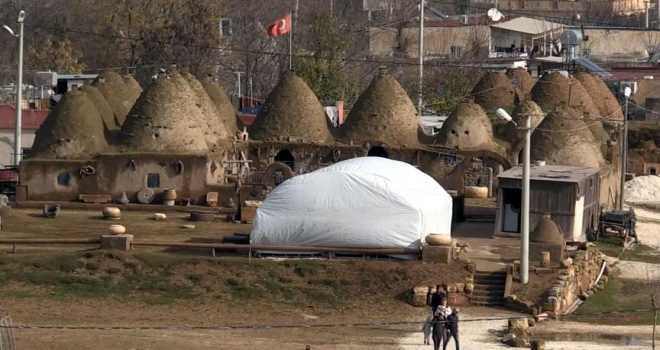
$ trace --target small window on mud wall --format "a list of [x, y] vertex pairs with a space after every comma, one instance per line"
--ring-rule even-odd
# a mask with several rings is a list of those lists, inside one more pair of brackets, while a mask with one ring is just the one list
[[649, 175], [657, 175], [657, 169], [654, 167], [650, 167], [648, 171]]
[[57, 181], [58, 185], [65, 186], [69, 186], [70, 184], [71, 177], [70, 173], [66, 172], [60, 172], [57, 177]]
[[160, 188], [160, 175], [156, 173], [151, 173], [147, 175], [147, 187], [150, 188]]

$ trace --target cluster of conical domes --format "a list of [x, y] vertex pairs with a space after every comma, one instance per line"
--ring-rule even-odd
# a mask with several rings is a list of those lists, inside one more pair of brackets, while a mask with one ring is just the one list
[[160, 74], [144, 91], [134, 78], [111, 72], [103, 73], [91, 84], [66, 94], [47, 118], [35, 137], [32, 157], [70, 159], [89, 157], [106, 151], [111, 147], [116, 147], [119, 151], [134, 152], [205, 152], [214, 149], [214, 145], [233, 138], [236, 132], [236, 115], [234, 108], [221, 85], [212, 77], [203, 84], [185, 69], [180, 71], [173, 65], [168, 74]]

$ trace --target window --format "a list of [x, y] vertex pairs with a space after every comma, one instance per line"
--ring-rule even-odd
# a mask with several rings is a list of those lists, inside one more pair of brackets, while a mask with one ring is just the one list
[[232, 32], [231, 25], [231, 19], [229, 18], [221, 18], [219, 22], [219, 32], [221, 36], [231, 36]]
[[160, 175], [156, 173], [151, 173], [147, 175], [147, 187], [150, 188], [159, 188], [160, 186]]
[[70, 173], [66, 172], [62, 172], [57, 175], [57, 181], [58, 185], [65, 186], [69, 186], [70, 182], [70, 177], [71, 179]]
[[559, 6], [558, 5], [559, 1], [558, 3], [558, 0], [553, 0], [553, 9], [556, 9], [554, 10], [558, 9]]
[[462, 47], [460, 46], [451, 46], [450, 50], [450, 58], [455, 59], [457, 59], [461, 57], [462, 55]]
[[589, 49], [583, 49], [582, 52], [582, 57], [586, 58], [590, 58], [590, 54], [591, 50]]
[[520, 5], [520, 9], [525, 9], [525, 0], [519, 0]]
[[31, 152], [31, 148], [22, 148], [22, 159], [25, 158], [29, 158]]

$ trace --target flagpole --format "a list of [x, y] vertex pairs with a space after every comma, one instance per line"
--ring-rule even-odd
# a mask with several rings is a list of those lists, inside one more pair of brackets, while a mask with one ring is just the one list
[[289, 32], [289, 70], [292, 71], [292, 43], [293, 27], [293, 23], [291, 23], [291, 29]]

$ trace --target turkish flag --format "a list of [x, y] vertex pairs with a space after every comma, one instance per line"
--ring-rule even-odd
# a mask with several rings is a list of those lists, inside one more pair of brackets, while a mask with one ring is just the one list
[[289, 33], [291, 30], [291, 13], [287, 13], [284, 17], [273, 23], [267, 28], [267, 34], [272, 37], [283, 35]]

